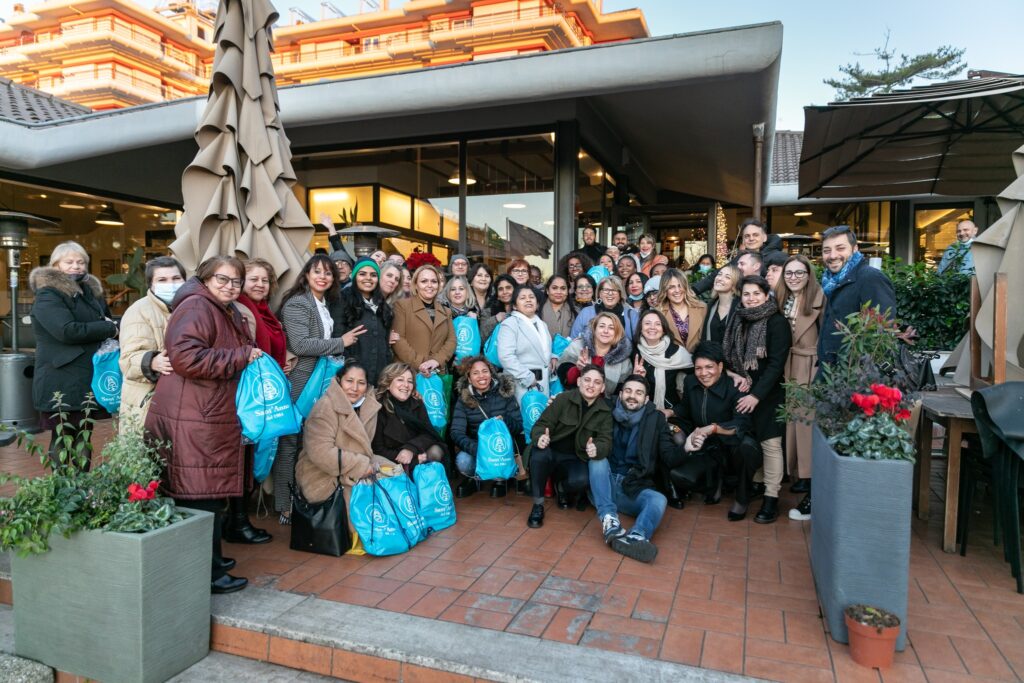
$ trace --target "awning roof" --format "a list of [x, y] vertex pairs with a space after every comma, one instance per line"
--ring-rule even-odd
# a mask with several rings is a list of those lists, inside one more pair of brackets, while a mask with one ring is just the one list
[[805, 126], [800, 166], [799, 196], [819, 198], [857, 198], [873, 196], [945, 195], [950, 196], [989, 196], [997, 194], [1015, 177], [1009, 154], [1024, 142], [1024, 77], [990, 77], [936, 84], [816, 107], [805, 107]]

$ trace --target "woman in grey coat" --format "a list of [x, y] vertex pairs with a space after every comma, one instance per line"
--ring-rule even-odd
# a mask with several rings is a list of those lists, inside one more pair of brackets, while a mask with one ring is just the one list
[[[339, 275], [336, 265], [326, 254], [316, 254], [306, 263], [292, 288], [285, 294], [278, 316], [282, 322], [287, 340], [287, 350], [298, 358], [289, 374], [291, 400], [295, 401], [302, 392], [320, 357], [344, 354], [346, 347], [352, 346], [365, 331], [365, 326], [357, 325], [339, 337], [332, 337], [334, 325], [329, 304], [339, 298]], [[290, 524], [291, 504], [291, 489], [295, 481], [295, 461], [301, 446], [301, 435], [291, 435], [280, 438], [278, 449], [272, 468], [274, 487], [274, 503], [282, 524]]]
[[514, 379], [516, 400], [520, 401], [527, 390], [536, 389], [548, 396], [550, 372], [553, 366], [551, 353], [552, 339], [547, 326], [538, 314], [538, 303], [533, 288], [527, 285], [518, 285], [513, 295], [513, 312], [498, 329], [497, 351], [505, 374]]

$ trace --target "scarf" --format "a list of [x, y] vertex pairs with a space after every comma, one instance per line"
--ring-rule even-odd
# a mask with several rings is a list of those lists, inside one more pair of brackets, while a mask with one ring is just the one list
[[726, 331], [724, 343], [727, 365], [731, 369], [750, 378], [750, 371], [758, 369], [758, 359], [767, 357], [767, 319], [779, 310], [775, 301], [769, 299], [762, 305], [752, 308], [739, 308], [732, 323]]
[[[522, 320], [522, 327], [529, 328], [533, 336], [533, 340], [534, 344], [540, 352], [539, 354], [541, 358], [545, 359], [545, 365], [551, 354], [551, 338], [550, 334], [544, 334], [538, 326], [544, 322], [536, 315], [531, 318], [518, 311], [514, 311], [510, 316]], [[541, 369], [545, 369], [543, 365]]]
[[282, 324], [271, 311], [266, 299], [259, 302], [254, 302], [246, 294], [240, 294], [237, 301], [248, 308], [254, 314], [256, 322], [256, 343], [259, 348], [269, 355], [282, 367], [286, 364], [286, 337]]
[[541, 318], [547, 325], [551, 335], [560, 334], [567, 338], [571, 338], [571, 330], [574, 317], [572, 307], [568, 301], [562, 304], [559, 310], [555, 311], [549, 300], [543, 306], [541, 310]]
[[837, 273], [833, 273], [826, 268], [822, 276], [822, 287], [826, 296], [831, 297], [832, 292], [841, 284], [847, 280], [852, 272], [863, 260], [863, 255], [860, 251], [856, 251], [844, 265], [842, 269]]
[[650, 347], [644, 339], [639, 340], [637, 349], [644, 362], [652, 366], [654, 371], [653, 384], [653, 404], [660, 410], [666, 408], [665, 400], [666, 388], [666, 370], [679, 370], [693, 366], [691, 354], [682, 344], [672, 356], [665, 356], [671, 341], [670, 337], [666, 335], [656, 344]]
[[622, 454], [622, 460], [628, 462], [634, 459], [637, 447], [637, 443], [639, 435], [639, 425], [645, 413], [644, 406], [634, 411], [630, 411], [625, 408], [620, 399], [616, 399], [614, 405], [612, 412], [616, 425], [619, 429], [628, 431], [628, 436], [626, 452]]

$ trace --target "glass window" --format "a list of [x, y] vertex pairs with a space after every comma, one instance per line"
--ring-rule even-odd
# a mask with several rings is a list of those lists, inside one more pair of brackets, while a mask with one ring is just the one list
[[386, 224], [406, 229], [411, 228], [411, 198], [407, 195], [381, 186], [380, 191], [380, 222]]
[[[575, 245], [583, 245], [582, 231], [589, 226], [597, 231], [597, 239], [600, 244], [610, 243], [606, 220], [607, 214], [606, 210], [611, 204], [608, 200], [609, 194], [614, 195], [614, 181], [606, 172], [603, 166], [586, 149], [581, 149], [578, 154], [577, 189], [577, 222], [575, 238]], [[630, 237], [638, 237], [639, 233]]]
[[916, 240], [915, 261], [924, 261], [934, 266], [938, 265], [945, 250], [956, 241], [956, 225], [963, 220], [973, 220], [973, 203], [972, 205], [915, 207], [914, 221]]

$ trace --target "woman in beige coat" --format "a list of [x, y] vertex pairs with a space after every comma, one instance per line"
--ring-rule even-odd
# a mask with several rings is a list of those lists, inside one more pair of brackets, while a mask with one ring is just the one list
[[371, 443], [381, 406], [368, 386], [365, 369], [356, 361], [350, 359], [332, 382], [321, 400], [317, 401], [305, 422], [303, 432], [303, 448], [299, 455], [295, 470], [296, 480], [304, 496], [312, 503], [323, 501], [333, 493], [340, 478], [346, 500], [350, 499], [350, 488], [359, 480], [373, 474], [380, 466], [395, 467], [391, 461], [372, 452]]
[[165, 350], [165, 333], [171, 305], [175, 295], [185, 280], [185, 269], [174, 257], [164, 256], [153, 259], [146, 264], [145, 273], [148, 289], [146, 295], [128, 308], [122, 318], [119, 336], [120, 355], [119, 364], [123, 377], [119, 428], [123, 428], [137, 417], [140, 425], [144, 423], [150, 400], [159, 377], [172, 373], [171, 365]]
[[[785, 381], [811, 384], [817, 371], [817, 345], [825, 303], [825, 298], [814, 268], [804, 255], [793, 255], [785, 262], [782, 276], [776, 285], [775, 294], [780, 311], [790, 323], [792, 332], [792, 343], [784, 372]], [[812, 442], [811, 425], [789, 420], [786, 433], [786, 456], [789, 472], [796, 481], [790, 489], [794, 492], [806, 494], [803, 500], [788, 514], [792, 520], [810, 520], [811, 501], [810, 494], [811, 482]]]
[[445, 373], [455, 350], [455, 336], [450, 311], [437, 300], [442, 281], [442, 274], [435, 266], [428, 264], [418, 267], [412, 278], [412, 296], [395, 303], [392, 330], [398, 336], [392, 347], [395, 359], [411, 366], [415, 372], [427, 375], [433, 372]]

